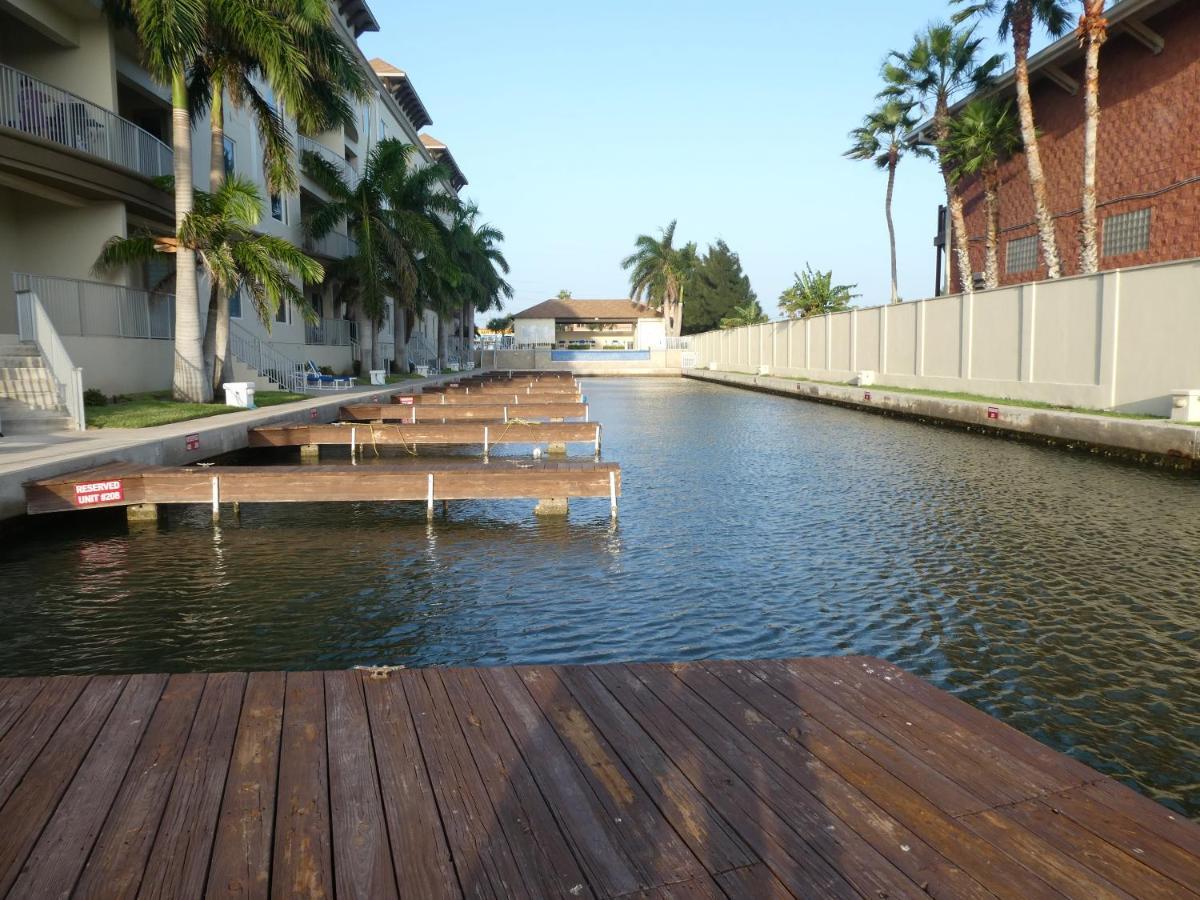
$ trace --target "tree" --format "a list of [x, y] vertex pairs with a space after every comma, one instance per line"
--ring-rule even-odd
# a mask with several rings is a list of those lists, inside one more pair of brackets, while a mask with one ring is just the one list
[[568, 300], [572, 299], [572, 291], [565, 289], [561, 289], [556, 296], [557, 299], [562, 300]]
[[891, 272], [891, 303], [899, 303], [896, 242], [892, 208], [896, 170], [901, 157], [909, 153], [928, 158], [932, 156], [928, 148], [916, 142], [913, 130], [918, 122], [910, 104], [891, 98], [865, 117], [863, 124], [849, 134], [853, 146], [843, 154], [850, 159], [873, 161], [878, 168], [887, 171], [887, 184], [885, 196], [885, 214], [889, 237]]
[[979, 177], [984, 191], [986, 227], [984, 280], [986, 288], [996, 288], [999, 282], [998, 249], [999, 221], [999, 165], [1021, 147], [1019, 126], [1009, 103], [990, 97], [971, 100], [951, 121], [944, 152], [951, 158], [955, 184], [965, 178]]
[[290, 241], [254, 230], [262, 215], [263, 200], [253, 182], [235, 176], [227, 179], [216, 193], [195, 192], [192, 210], [180, 225], [178, 237], [140, 233], [130, 237], [113, 237], [106, 244], [95, 265], [97, 271], [107, 271], [173, 255], [178, 259], [180, 249], [185, 247], [195, 253], [210, 279], [227, 297], [244, 288], [261, 322], [269, 329], [281, 304], [291, 302], [306, 310], [302, 295], [293, 281], [318, 282], [325, 276], [322, 266], [294, 246]]
[[[1030, 90], [1028, 59], [1034, 23], [1040, 23], [1051, 36], [1060, 37], [1068, 28], [1068, 14], [1062, 0], [952, 0], [956, 4], [962, 4], [966, 7], [955, 16], [955, 22], [991, 16], [1000, 12], [999, 32], [1001, 39], [1011, 35], [1014, 53], [1016, 94], [1022, 138], [1029, 177], [1034, 199], [1036, 217], [1042, 254], [1046, 264], [1049, 278], [1054, 279], [1061, 276], [1061, 264], [1052, 215], [1049, 208], [1044, 173], [1042, 167]], [[1103, 7], [1102, 0], [1094, 5]]]
[[[882, 73], [886, 86], [879, 96], [910, 104], [932, 114], [932, 128], [937, 148], [944, 146], [949, 130], [949, 105], [951, 96], [966, 90], [974, 92], [988, 83], [1001, 61], [999, 56], [993, 56], [980, 63], [978, 59], [983, 40], [974, 37], [973, 29], [957, 29], [945, 23], [934, 23], [915, 36], [911, 47], [906, 53], [892, 52], [883, 66]], [[938, 157], [951, 217], [951, 238], [962, 291], [972, 290], [972, 280], [962, 199], [955, 189], [950, 161], [939, 149]]]
[[730, 315], [721, 319], [719, 324], [721, 329], [728, 329], [743, 326], [760, 324], [768, 322], [769, 318], [762, 309], [757, 300], [752, 300], [742, 305], [734, 307]]
[[689, 277], [697, 262], [696, 246], [693, 242], [678, 248], [673, 245], [677, 220], [672, 220], [667, 227], [661, 230], [661, 238], [643, 234], [635, 238], [635, 252], [621, 261], [622, 269], [630, 270], [631, 299], [663, 310], [667, 336], [680, 336], [682, 328], [682, 312], [685, 290]]
[[488, 330], [496, 333], [507, 334], [513, 330], [514, 317], [511, 315], [500, 316], [489, 319], [487, 323]]
[[1099, 251], [1097, 239], [1097, 210], [1096, 179], [1098, 132], [1100, 115], [1099, 102], [1099, 50], [1107, 38], [1107, 21], [1104, 16], [1104, 0], [1083, 0], [1084, 12], [1079, 25], [1080, 40], [1085, 46], [1084, 104], [1085, 108], [1084, 165], [1080, 235], [1081, 247], [1080, 268], [1081, 274], [1093, 274], [1099, 270]]
[[505, 299], [511, 299], [514, 290], [504, 277], [509, 271], [509, 266], [499, 246], [504, 240], [504, 234], [492, 225], [480, 222], [478, 207], [471, 202], [460, 207], [450, 228], [450, 259], [459, 274], [459, 284], [456, 292], [461, 325], [460, 332], [461, 350], [464, 357], [469, 353], [475, 314], [501, 308]]
[[779, 299], [779, 309], [790, 318], [803, 318], [850, 309], [851, 301], [861, 295], [852, 293], [857, 284], [832, 284], [832, 271], [823, 272], [815, 271], [806, 263], [805, 272], [794, 274], [794, 284], [782, 292]]
[[[306, 234], [318, 239], [327, 235], [343, 220], [356, 246], [355, 253], [332, 264], [327, 271], [338, 283], [341, 298], [356, 311], [360, 340], [369, 339], [371, 348], [370, 368], [382, 368], [381, 346], [375, 331], [384, 318], [388, 298], [416, 297], [419, 286], [418, 266], [428, 258], [440, 262], [444, 257], [444, 243], [440, 223], [416, 213], [406, 205], [412, 179], [419, 185], [426, 178], [411, 170], [415, 147], [390, 137], [377, 143], [368, 156], [360, 178], [353, 187], [331, 162], [312, 152], [303, 153], [304, 170], [331, 198], [315, 207], [303, 224]], [[402, 318], [402, 310], [397, 308], [395, 319]]]
[[710, 245], [695, 267], [687, 286], [688, 303], [683, 310], [683, 332], [689, 334], [701, 333], [718, 327], [722, 319], [738, 306], [757, 300], [749, 279], [743, 272], [738, 254], [732, 251], [723, 240], [718, 240], [715, 245]]

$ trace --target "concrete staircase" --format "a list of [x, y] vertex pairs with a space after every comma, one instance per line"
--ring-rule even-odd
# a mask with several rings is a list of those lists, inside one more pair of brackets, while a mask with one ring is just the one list
[[73, 430], [73, 423], [62, 402], [58, 385], [45, 365], [37, 347], [31, 344], [8, 341], [0, 343], [0, 434], [11, 435]]

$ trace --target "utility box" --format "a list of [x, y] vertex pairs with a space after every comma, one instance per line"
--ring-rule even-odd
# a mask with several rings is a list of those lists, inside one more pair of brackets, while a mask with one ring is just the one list
[[382, 385], [386, 384], [386, 371], [382, 369], [369, 369], [370, 379], [370, 383], [373, 385]]
[[758, 369], [758, 376], [768, 376], [771, 374], [770, 370], [770, 366], [766, 365], [760, 365]]
[[1170, 420], [1184, 422], [1200, 422], [1200, 389], [1178, 389], [1171, 392], [1172, 401], [1170, 415]]
[[874, 370], [862, 370], [856, 373], [855, 384], [859, 386], [869, 386], [875, 384], [876, 374]]
[[231, 382], [222, 384], [225, 394], [226, 405], [247, 409], [255, 409], [255, 382]]

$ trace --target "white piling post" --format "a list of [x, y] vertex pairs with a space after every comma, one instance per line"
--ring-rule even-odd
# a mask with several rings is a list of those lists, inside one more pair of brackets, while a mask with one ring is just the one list
[[355, 459], [356, 447], [356, 427], [352, 427], [351, 431], [350, 452], [352, 463]]
[[598, 422], [595, 432], [594, 447], [595, 454], [598, 458], [601, 452], [601, 426]]
[[441, 397], [441, 401], [442, 405], [445, 405], [447, 401], [446, 398], [446, 394], [442, 393]]
[[428, 477], [427, 500], [427, 519], [432, 520], [434, 516], [434, 474], [429, 472]]
[[514, 395], [514, 405], [519, 405], [519, 395]]
[[589, 406], [585, 402], [585, 423], [590, 421], [590, 410]]
[[489, 449], [489, 429], [487, 425], [484, 426], [483, 441], [483, 453], [485, 457], [488, 455]]
[[503, 408], [503, 420], [506, 424], [508, 421], [508, 413], [507, 404]]
[[212, 517], [214, 522], [219, 520], [219, 504], [220, 500], [219, 481], [218, 475], [211, 478], [212, 494]]
[[610, 497], [610, 509], [612, 518], [617, 518], [618, 513], [615, 480], [615, 471], [610, 470], [609, 475]]

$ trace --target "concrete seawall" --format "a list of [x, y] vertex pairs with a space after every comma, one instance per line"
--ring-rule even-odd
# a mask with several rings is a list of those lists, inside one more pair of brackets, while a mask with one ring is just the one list
[[891, 415], [993, 435], [1053, 445], [1182, 470], [1200, 472], [1200, 428], [1151, 420], [1124, 418], [928, 396], [879, 388], [837, 385], [750, 374], [696, 369], [684, 371], [684, 377], [887, 415]]
[[261, 426], [291, 423], [325, 423], [337, 421], [338, 408], [351, 402], [365, 403], [376, 397], [386, 402], [392, 395], [456, 380], [467, 373], [459, 373], [317, 396], [311, 400], [140, 429], [104, 429], [69, 435], [42, 446], [6, 452], [21, 435], [0, 444], [0, 522], [26, 514], [24, 483], [119, 461], [153, 465], [176, 466], [186, 465], [247, 447], [249, 429]]

